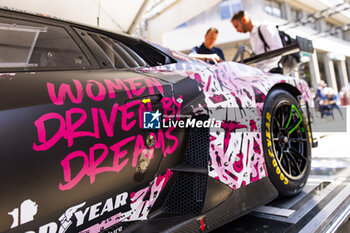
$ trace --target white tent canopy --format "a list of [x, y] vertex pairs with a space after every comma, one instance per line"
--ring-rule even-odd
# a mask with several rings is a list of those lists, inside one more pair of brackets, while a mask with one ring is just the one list
[[67, 20], [81, 23], [89, 25], [96, 26], [113, 31], [128, 32], [131, 26], [144, 3], [149, 1], [147, 0], [48, 0], [29, 0], [25, 1], [21, 0], [0, 0], [0, 5], [5, 6], [10, 8], [14, 8], [31, 12], [39, 13]]
[[148, 40], [158, 43], [162, 43], [162, 37], [164, 33], [170, 31], [181, 24], [211, 7], [222, 0], [69, 0], [29, 0], [25, 1], [21, 0], [0, 0], [0, 5], [7, 7], [25, 11], [43, 14], [83, 24], [95, 26], [112, 31], [121, 32], [132, 34], [147, 10], [154, 9], [151, 13], [152, 17], [146, 20]]

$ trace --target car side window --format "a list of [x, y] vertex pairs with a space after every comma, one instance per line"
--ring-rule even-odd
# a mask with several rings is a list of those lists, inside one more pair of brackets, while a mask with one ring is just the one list
[[151, 66], [156, 66], [163, 65], [175, 62], [175, 61], [152, 46], [146, 43], [133, 38], [129, 38], [120, 36], [120, 38], [114, 37], [110, 37], [100, 34], [94, 32], [90, 32], [80, 29], [76, 28], [75, 30], [80, 34], [90, 48], [95, 50], [102, 51], [115, 68], [133, 68]]
[[108, 57], [112, 63], [117, 68], [130, 68], [143, 66], [147, 66], [147, 63], [140, 57], [134, 52], [132, 50], [122, 43], [111, 39], [107, 37], [95, 34], [90, 34], [89, 32], [89, 35], [94, 41], [104, 52]]
[[89, 62], [73, 39], [63, 27], [54, 26], [0, 17], [0, 69], [5, 68], [12, 68], [16, 70], [23, 68], [27, 70], [33, 70], [42, 68], [60, 70], [82, 68], [82, 67], [91, 66]]

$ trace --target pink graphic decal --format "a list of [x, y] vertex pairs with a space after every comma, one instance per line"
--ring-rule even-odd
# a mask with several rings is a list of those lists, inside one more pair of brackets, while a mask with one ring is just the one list
[[193, 75], [195, 80], [202, 86], [204, 86], [205, 83], [201, 78], [200, 74], [196, 73]]
[[[143, 95], [151, 95], [155, 94], [155, 87], [159, 93], [163, 93], [164, 91], [162, 86], [160, 82], [156, 79], [152, 77], [148, 78], [142, 77], [132, 78], [120, 80], [116, 78], [114, 81], [110, 80], [104, 80], [104, 83], [94, 80], [88, 80], [85, 86], [78, 80], [73, 80], [74, 86], [75, 87], [71, 87], [71, 85], [63, 83], [58, 88], [58, 94], [56, 94], [55, 85], [49, 82], [47, 84], [48, 93], [51, 100], [55, 105], [63, 105], [66, 100], [67, 95], [72, 103], [81, 104], [85, 92], [86, 96], [90, 99], [97, 102], [104, 100], [107, 95], [111, 99], [115, 99], [117, 91], [125, 91], [129, 99]], [[93, 86], [96, 86], [98, 90], [97, 94], [93, 94]], [[76, 92], [76, 95], [72, 94]]]
[[[169, 134], [176, 128], [172, 127], [168, 129], [165, 133], [166, 138], [171, 142], [172, 140], [172, 143], [173, 141], [172, 146], [170, 142], [169, 145], [166, 149], [164, 155], [165, 158], [167, 154], [171, 154], [174, 153], [178, 146], [179, 142], [178, 138], [176, 136]], [[159, 132], [161, 132], [160, 130]], [[163, 143], [164, 145], [164, 142]]]
[[242, 103], [240, 98], [238, 98], [234, 92], [231, 92], [231, 93], [234, 97], [240, 112], [241, 116], [242, 119], [243, 117], [243, 112], [246, 117], [246, 113], [243, 107], [242, 108]]
[[211, 97], [208, 98], [215, 104], [222, 102], [227, 100], [223, 94], [219, 94], [221, 95], [215, 95]]
[[[231, 137], [229, 146], [225, 154], [222, 144], [223, 146], [224, 137], [224, 133], [220, 133], [216, 139], [211, 142], [210, 154], [211, 160], [209, 174], [210, 176], [219, 180], [234, 189], [239, 188], [266, 176], [264, 165], [263, 154], [252, 153], [253, 149], [251, 142], [261, 133], [246, 132], [244, 133], [233, 133]], [[258, 171], [260, 175], [258, 177], [256, 171]], [[261, 144], [261, 140], [256, 142]], [[241, 138], [243, 134], [245, 138]]]
[[132, 120], [128, 123], [128, 120], [132, 119], [134, 117], [135, 113], [131, 110], [134, 106], [139, 105], [141, 104], [141, 100], [136, 100], [138, 101], [133, 101], [121, 106], [120, 109], [121, 115], [122, 113], [121, 127], [123, 131], [129, 131], [134, 127], [136, 123], [136, 119]]
[[[36, 151], [45, 151], [49, 149], [59, 142], [62, 139], [66, 139], [68, 147], [74, 146], [76, 139], [87, 137], [99, 139], [102, 133], [104, 133], [109, 137], [113, 137], [118, 130], [121, 131], [127, 132], [131, 130], [136, 126], [142, 127], [143, 121], [143, 111], [152, 111], [152, 105], [148, 102], [146, 106], [141, 100], [133, 100], [135, 101], [130, 101], [123, 105], [114, 104], [112, 107], [109, 116], [104, 109], [92, 108], [90, 112], [81, 108], [72, 108], [66, 111], [64, 117], [57, 113], [46, 113], [33, 123], [37, 128], [38, 142], [33, 142], [33, 149]], [[161, 102], [165, 114], [169, 117], [176, 116], [177, 120], [181, 112], [181, 104], [176, 101], [174, 97], [164, 97]], [[54, 135], [47, 135], [47, 130], [52, 128], [58, 128]], [[116, 124], [117, 117], [121, 119], [120, 124]], [[90, 130], [81, 130], [81, 128], [87, 128]], [[102, 128], [99, 123], [101, 120], [102, 124]], [[181, 95], [178, 99], [182, 99]], [[135, 112], [135, 108], [139, 110]]]
[[[205, 94], [206, 106], [209, 110], [209, 116], [222, 121], [221, 126], [221, 130], [211, 129], [209, 175], [228, 185], [234, 189], [242, 187], [266, 176], [262, 147], [261, 142], [261, 116], [264, 102], [269, 88], [281, 80], [281, 76], [271, 78], [268, 74], [253, 68], [247, 68], [244, 65], [235, 63], [221, 63], [210, 67], [207, 71], [203, 70], [190, 76], [194, 80], [198, 82], [198, 88]], [[201, 109], [194, 105], [193, 109], [199, 112]]]
[[[269, 90], [274, 86], [280, 83], [297, 87], [303, 98], [310, 106], [314, 106], [306, 82], [303, 80], [281, 75], [266, 73], [258, 69], [237, 63], [229, 62], [225, 62], [214, 65], [205, 65], [201, 63], [174, 64], [143, 69], [143, 70], [152, 72], [156, 71], [171, 74], [180, 74], [184, 76], [188, 76], [198, 83], [198, 90], [205, 94], [205, 103], [191, 106], [195, 115], [206, 114], [217, 120], [222, 120], [221, 129], [223, 130], [211, 129], [210, 140], [210, 152], [209, 175], [214, 178], [228, 185], [234, 189], [247, 185], [267, 175], [263, 154], [261, 138], [261, 120], [265, 100]], [[234, 130], [235, 124], [240, 124], [241, 129]], [[239, 139], [243, 131], [245, 135], [243, 139]], [[193, 73], [187, 73], [185, 69], [193, 71]], [[246, 150], [241, 151], [239, 147], [246, 148]], [[178, 71], [183, 69], [183, 73]]]
[[255, 181], [259, 180], [259, 172], [258, 163], [256, 162], [253, 166], [251, 176], [251, 182], [255, 182]]
[[[90, 183], [94, 183], [96, 175], [102, 173], [109, 171], [113, 171], [115, 170], [111, 167], [98, 167], [105, 159], [107, 157], [108, 153], [108, 147], [104, 144], [97, 144], [90, 148], [89, 155], [89, 169], [87, 173], [90, 178]], [[95, 155], [97, 150], [101, 150], [102, 152], [100, 156], [96, 159]]]
[[211, 135], [210, 136], [210, 141], [212, 141], [216, 139], [217, 138]]
[[83, 95], [83, 88], [81, 84], [78, 80], [73, 80], [73, 81], [75, 85], [75, 89], [77, 93], [77, 94], [76, 98], [72, 92], [71, 87], [71, 86], [67, 84], [62, 84], [59, 88], [58, 95], [56, 96], [54, 85], [55, 84], [49, 83], [47, 83], [47, 87], [49, 96], [52, 102], [57, 105], [63, 105], [64, 101], [65, 101], [66, 95], [68, 95], [71, 101], [76, 104], [81, 103]]
[[266, 97], [264, 93], [256, 87], [253, 86], [253, 88], [255, 96], [255, 100], [257, 103], [262, 102], [266, 101], [265, 100], [265, 96]]
[[129, 99], [133, 98], [131, 93], [130, 90], [122, 80], [116, 79], [114, 81], [110, 80], [104, 80], [106, 86], [108, 91], [108, 95], [110, 99], [112, 99], [116, 98], [116, 92], [120, 90], [124, 90], [126, 93]]
[[[69, 154], [67, 156], [61, 163], [63, 170], [65, 184], [59, 183], [59, 190], [67, 190], [71, 189], [78, 184], [85, 175], [90, 176], [90, 183], [95, 183], [95, 176], [100, 173], [108, 172], [115, 172], [117, 173], [122, 170], [123, 166], [124, 168], [128, 162], [128, 157], [122, 161], [120, 161], [128, 152], [124, 149], [120, 149], [131, 141], [135, 139], [134, 135], [118, 142], [109, 148], [114, 152], [113, 162], [113, 166], [109, 167], [96, 167], [100, 164], [105, 160], [107, 156], [109, 151], [106, 145], [102, 144], [97, 144], [91, 147], [89, 151], [89, 157], [85, 152], [81, 151], [76, 151]], [[72, 160], [78, 158], [83, 158], [82, 165], [80, 170], [78, 174], [72, 179], [72, 172], [70, 164]], [[102, 154], [95, 160], [95, 150], [103, 150]]]
[[144, 77], [139, 77], [137, 78], [133, 78], [125, 80], [127, 83], [128, 81], [132, 94], [135, 96], [139, 96], [145, 91], [145, 87], [142, 87], [142, 83], [137, 80], [142, 80], [143, 78]]
[[[168, 98], [170, 97], [163, 97], [161, 101], [164, 111], [165, 121], [168, 121], [170, 117], [171, 118], [173, 118], [175, 116], [177, 120], [178, 120], [181, 114], [181, 108], [182, 102], [179, 103], [174, 97]], [[182, 99], [182, 97], [180, 94], [179, 99]], [[175, 108], [173, 107], [174, 105], [175, 107]]]
[[118, 111], [118, 104], [114, 104], [112, 108], [112, 109], [109, 120], [108, 120], [105, 112], [103, 109], [99, 109], [99, 112], [101, 119], [103, 125], [107, 136], [109, 137], [113, 137], [114, 135], [114, 129], [116, 120], [116, 116]]
[[[72, 189], [86, 176], [90, 178], [90, 184], [94, 183], [96, 179], [96, 175], [107, 172], [118, 173], [126, 166], [136, 167], [139, 156], [146, 150], [144, 139], [141, 134], [136, 136], [132, 136], [119, 141], [113, 145], [108, 147], [107, 145], [100, 143], [93, 145], [89, 150], [88, 154], [82, 151], [75, 151], [70, 153], [61, 161], [64, 177], [64, 183], [59, 183], [59, 189], [62, 191]], [[149, 149], [147, 156], [150, 160], [153, 158], [154, 149], [161, 149], [164, 157], [173, 153], [177, 148], [179, 144], [178, 138], [172, 135], [173, 127], [168, 129], [164, 132], [159, 129], [158, 134], [152, 133], [151, 134], [155, 139], [155, 145]], [[132, 156], [130, 159], [126, 156], [129, 152], [126, 148], [130, 143], [134, 144]], [[113, 164], [109, 164], [109, 166], [100, 166], [108, 157], [113, 157]], [[75, 164], [81, 163], [79, 171], [72, 171], [71, 165], [74, 160]], [[77, 174], [73, 178], [72, 174]], [[167, 139], [167, 147], [165, 141]]]
[[255, 153], [260, 154], [261, 152], [261, 151], [260, 147], [255, 138], [254, 137], [254, 142], [253, 149]]
[[250, 153], [250, 142], [248, 139], [247, 144], [247, 151], [246, 156], [247, 154], [246, 159], [246, 166], [248, 166], [248, 160], [249, 156], [248, 156]]
[[[296, 86], [302, 95], [302, 97], [307, 104], [310, 110], [314, 108], [314, 102], [312, 96], [312, 95], [305, 80], [301, 79], [298, 79], [296, 80], [297, 84]], [[315, 111], [310, 111], [310, 119], [313, 121], [315, 117], [314, 112]]]
[[[71, 153], [61, 162], [64, 172], [64, 180], [68, 183], [64, 185], [60, 183], [59, 185], [59, 189], [62, 190], [67, 190], [73, 188], [84, 176], [87, 173], [89, 165], [89, 161], [88, 157], [84, 152], [80, 151], [76, 151]], [[77, 158], [83, 158], [83, 164], [81, 169], [79, 173], [72, 179], [71, 174], [72, 174], [70, 166], [70, 161]]]
[[[170, 127], [165, 131], [165, 135], [162, 130], [158, 130], [158, 135], [157, 137], [155, 133], [150, 133], [155, 139], [155, 143], [154, 148], [161, 148], [162, 150], [163, 155], [165, 158], [168, 154], [172, 154], [177, 148], [179, 143], [179, 139], [175, 136], [170, 133], [175, 129], [174, 127]], [[168, 143], [166, 143], [170, 146], [165, 147], [165, 137], [168, 141]]]
[[122, 213], [118, 213], [80, 232], [82, 233], [92, 233], [99, 232], [108, 228], [121, 222], [135, 221], [140, 220], [146, 220], [149, 213], [152, 207], [172, 175], [172, 171], [169, 168], [164, 175], [160, 175], [153, 180], [148, 187], [142, 189], [134, 193], [130, 193], [130, 210], [126, 212]]
[[[65, 129], [65, 121], [63, 117], [60, 114], [56, 113], [47, 113], [34, 122], [35, 125], [37, 129], [38, 135], [38, 141], [42, 144], [40, 145], [35, 144], [37, 143], [33, 143], [33, 149], [36, 151], [40, 151], [47, 150], [57, 143], [64, 135]], [[53, 136], [49, 139], [47, 139], [45, 126], [45, 122], [51, 120], [58, 120], [59, 122], [59, 128], [55, 135]]]
[[209, 90], [212, 77], [210, 76], [209, 76], [207, 85], [206, 90], [207, 93]]
[[256, 131], [257, 131], [257, 128], [256, 123], [252, 118], [250, 121], [250, 130], [251, 132]]
[[[88, 97], [95, 101], [100, 101], [104, 100], [104, 99], [106, 95], [106, 89], [102, 83], [92, 80], [87, 80], [88, 84], [86, 86], [86, 92]], [[95, 96], [92, 91], [92, 86], [93, 88], [94, 84], [97, 86], [98, 90], [98, 94]]]
[[240, 150], [238, 154], [235, 156], [239, 159], [235, 159], [235, 161], [233, 165], [234, 170], [238, 173], [240, 173], [243, 169], [243, 157], [242, 148], [244, 136], [244, 133], [242, 133], [242, 137], [241, 142]]
[[221, 127], [225, 130], [224, 151], [226, 152], [231, 138], [231, 134], [232, 132], [236, 132], [237, 129], [247, 128], [247, 126], [245, 125], [240, 124], [240, 122], [234, 122], [230, 121], [230, 122], [223, 121], [221, 125]]
[[[74, 138], [85, 137], [90, 137], [99, 138], [99, 132], [78, 131], [77, 129], [83, 125], [83, 124], [87, 119], [87, 114], [84, 109], [76, 108], [72, 108], [66, 112], [66, 129], [64, 137], [67, 141], [68, 147], [72, 147]], [[80, 115], [79, 119], [75, 122], [72, 121], [72, 115]], [[94, 112], [96, 113], [91, 115], [96, 117], [96, 115], [97, 111]], [[94, 123], [98, 123], [95, 119]]]
[[113, 167], [115, 168], [115, 172], [118, 172], [122, 170], [126, 165], [129, 160], [130, 159], [126, 158], [122, 161], [119, 160], [122, 159], [123, 159], [127, 153], [127, 150], [121, 150], [121, 147], [126, 145], [133, 140], [134, 140], [135, 136], [134, 136], [124, 139], [110, 147], [110, 148], [114, 153]]

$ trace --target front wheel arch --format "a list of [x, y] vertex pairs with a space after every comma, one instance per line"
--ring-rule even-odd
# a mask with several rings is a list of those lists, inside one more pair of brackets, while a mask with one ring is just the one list
[[298, 101], [298, 96], [301, 96], [302, 94], [297, 88], [287, 83], [278, 83], [276, 84], [270, 89], [268, 94], [272, 93], [273, 91], [278, 89], [287, 91], [288, 92], [292, 95], [293, 95], [296, 100]]

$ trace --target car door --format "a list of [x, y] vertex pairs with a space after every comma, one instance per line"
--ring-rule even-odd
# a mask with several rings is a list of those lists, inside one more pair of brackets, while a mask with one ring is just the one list
[[[154, 77], [145, 76], [129, 69], [116, 70], [109, 58], [100, 53], [101, 60], [92, 55], [97, 47], [88, 49], [71, 28], [66, 24], [29, 17], [14, 20], [10, 14], [0, 18], [2, 39], [0, 69], [0, 96], [2, 100], [0, 108], [1, 161], [0, 166], [0, 220], [0, 232], [76, 232], [86, 229], [121, 213], [128, 213], [128, 216], [114, 218], [115, 222], [127, 217], [131, 220], [143, 219], [152, 206], [142, 203], [133, 210], [131, 200], [137, 191], [143, 190], [142, 201], [146, 198], [150, 185], [154, 180], [161, 159], [165, 154], [169, 143], [175, 146], [175, 139], [156, 127], [144, 128], [144, 112], [162, 112], [165, 101], [171, 101], [172, 91], [168, 83]], [[126, 62], [115, 53], [121, 65]]]

